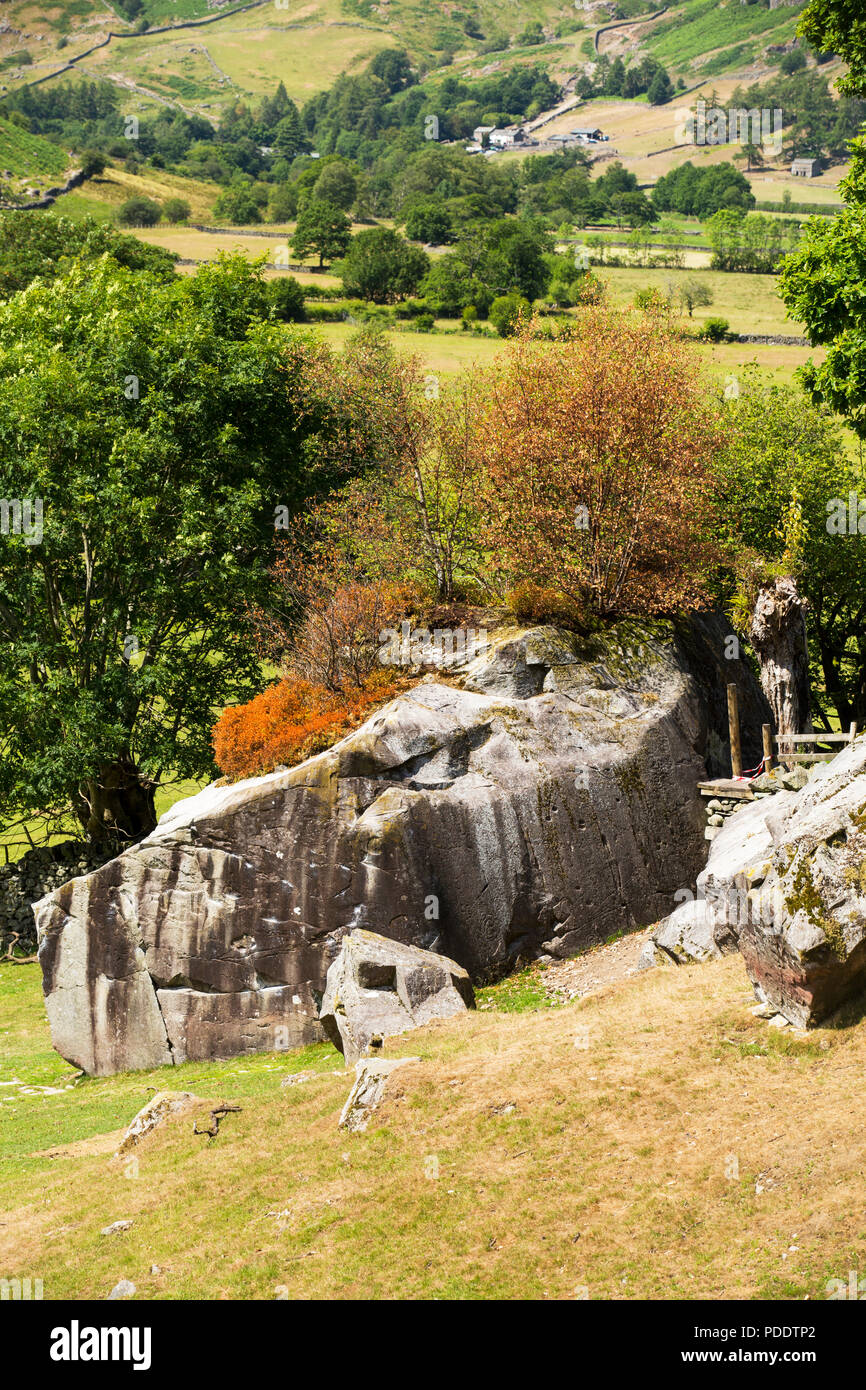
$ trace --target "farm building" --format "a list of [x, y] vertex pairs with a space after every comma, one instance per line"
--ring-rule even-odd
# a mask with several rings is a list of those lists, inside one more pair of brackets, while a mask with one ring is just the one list
[[793, 176], [809, 178], [816, 177], [821, 173], [821, 164], [819, 159], [815, 158], [801, 158], [793, 161], [790, 172]]

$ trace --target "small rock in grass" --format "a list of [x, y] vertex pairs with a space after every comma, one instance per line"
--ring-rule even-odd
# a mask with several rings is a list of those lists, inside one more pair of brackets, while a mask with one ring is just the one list
[[136, 1294], [136, 1286], [129, 1280], [123, 1279], [116, 1284], [107, 1297], [107, 1301], [130, 1298]]

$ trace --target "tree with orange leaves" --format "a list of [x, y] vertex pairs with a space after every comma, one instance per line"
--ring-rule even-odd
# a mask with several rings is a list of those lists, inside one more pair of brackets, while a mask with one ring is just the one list
[[674, 332], [667, 314], [657, 310], [623, 313], [601, 305], [584, 308], [573, 327], [553, 341], [538, 341], [531, 324], [524, 326], [494, 366], [475, 440], [484, 490], [486, 543], [502, 584], [535, 583], [598, 615], [668, 612], [703, 602], [714, 555], [711, 539], [713, 492], [709, 464], [721, 437], [717, 412], [702, 381], [692, 348]]

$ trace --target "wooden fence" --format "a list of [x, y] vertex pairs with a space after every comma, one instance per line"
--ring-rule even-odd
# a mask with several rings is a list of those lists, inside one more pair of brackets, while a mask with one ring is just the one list
[[[842, 748], [837, 745], [848, 746], [854, 742], [858, 728], [857, 722], [853, 720], [847, 733], [837, 732], [814, 731], [810, 733], [773, 735], [771, 724], [762, 724], [763, 757], [761, 771], [769, 771], [775, 759], [785, 763], [809, 763], [832, 760]], [[744, 777], [743, 771], [738, 706], [738, 690], [736, 684], [730, 683], [727, 689], [732, 778]], [[796, 752], [796, 747], [805, 745], [815, 745], [813, 751]]]

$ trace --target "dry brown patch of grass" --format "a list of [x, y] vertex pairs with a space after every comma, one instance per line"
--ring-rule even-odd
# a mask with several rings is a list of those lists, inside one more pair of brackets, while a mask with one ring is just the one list
[[[866, 1237], [858, 1200], [862, 1189], [864, 1110], [860, 1082], [866, 1058], [866, 1024], [855, 1009], [844, 1028], [822, 1028], [802, 1039], [775, 1032], [752, 1016], [742, 962], [737, 957], [706, 966], [647, 972], [565, 1008], [520, 1014], [475, 1012], [392, 1041], [388, 1053], [419, 1056], [419, 1065], [399, 1071], [366, 1134], [345, 1134], [336, 1125], [352, 1077], [318, 1077], [302, 1085], [249, 1096], [214, 1141], [192, 1135], [190, 1124], [165, 1125], [137, 1147], [138, 1176], [129, 1179], [118, 1161], [90, 1154], [46, 1166], [26, 1224], [15, 1234], [7, 1216], [0, 1232], [0, 1269], [44, 1277], [46, 1297], [102, 1297], [121, 1274], [135, 1281], [141, 1297], [271, 1297], [283, 1285], [292, 1297], [572, 1298], [585, 1287], [591, 1298], [824, 1297], [825, 1280], [861, 1265]], [[122, 1216], [136, 1222], [121, 1238], [99, 1237], [101, 1228]]]

